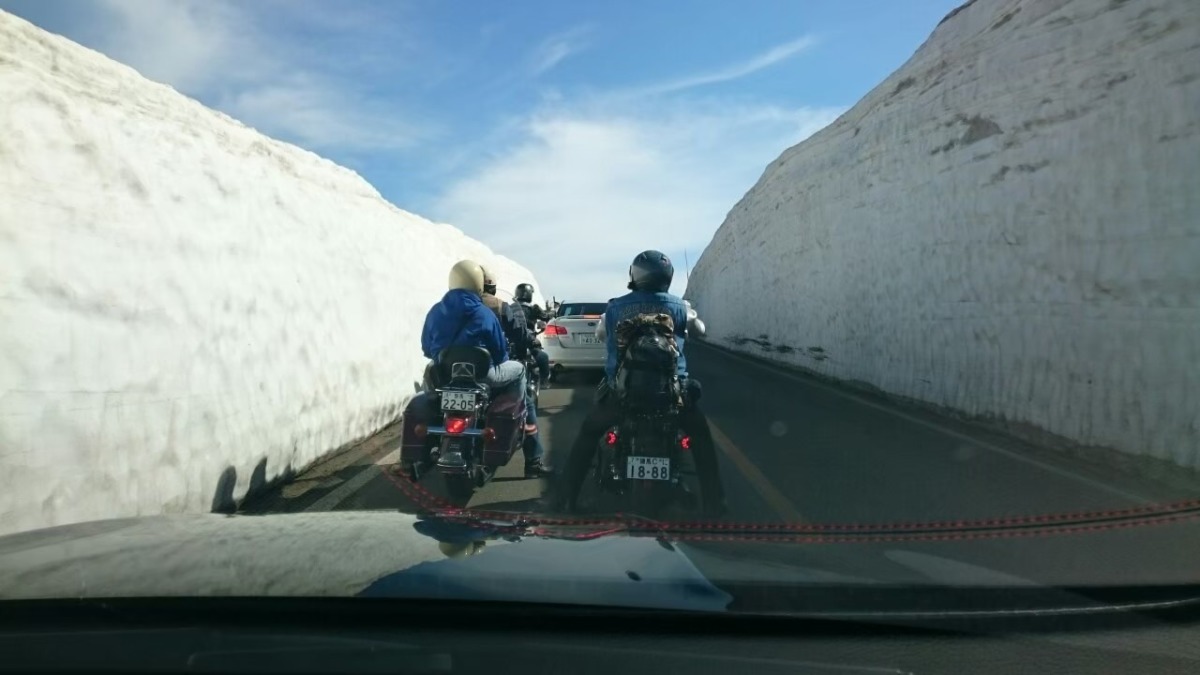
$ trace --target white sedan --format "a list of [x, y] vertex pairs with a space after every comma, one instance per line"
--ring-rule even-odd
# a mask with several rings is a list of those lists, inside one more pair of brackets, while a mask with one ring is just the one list
[[561, 303], [555, 316], [547, 324], [540, 338], [543, 347], [549, 357], [552, 371], [556, 376], [565, 371], [603, 370], [606, 359], [605, 343], [595, 332], [607, 305], [605, 302], [583, 302], [579, 303]]

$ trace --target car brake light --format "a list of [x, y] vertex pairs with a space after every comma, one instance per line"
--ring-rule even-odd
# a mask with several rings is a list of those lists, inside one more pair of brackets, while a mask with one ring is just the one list
[[445, 426], [447, 434], [460, 434], [464, 432], [467, 426], [467, 419], [460, 417], [448, 417], [445, 421]]
[[551, 324], [546, 326], [544, 333], [549, 336], [563, 336], [567, 335], [567, 330], [565, 327]]
[[690, 436], [684, 435], [680, 440], [680, 447], [684, 450], [690, 450], [691, 444], [691, 440]]
[[615, 446], [618, 441], [618, 437], [615, 431], [610, 430], [606, 434], [605, 441], [607, 445], [611, 446]]

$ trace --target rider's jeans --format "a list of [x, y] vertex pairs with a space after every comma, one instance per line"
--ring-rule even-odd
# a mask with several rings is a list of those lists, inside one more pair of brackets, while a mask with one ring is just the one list
[[538, 374], [540, 382], [543, 386], [548, 382], [550, 371], [549, 355], [542, 349], [536, 349], [533, 354], [538, 366]]
[[488, 372], [486, 380], [489, 385], [494, 389], [504, 387], [511, 384], [519, 379], [521, 382], [520, 391], [522, 396], [524, 396], [525, 390], [524, 382], [525, 366], [520, 362], [513, 360], [509, 360], [492, 367]]

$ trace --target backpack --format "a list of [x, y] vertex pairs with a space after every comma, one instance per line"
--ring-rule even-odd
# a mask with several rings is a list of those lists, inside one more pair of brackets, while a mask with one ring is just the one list
[[618, 359], [614, 388], [622, 404], [641, 412], [665, 412], [682, 407], [682, 390], [677, 374], [679, 350], [676, 342], [674, 321], [669, 314], [639, 314], [620, 322], [616, 328]]
[[517, 360], [523, 360], [529, 355], [533, 340], [533, 335], [527, 326], [529, 322], [526, 308], [519, 303], [505, 303], [502, 310], [507, 313], [507, 319], [502, 321], [502, 327], [508, 340], [510, 355]]

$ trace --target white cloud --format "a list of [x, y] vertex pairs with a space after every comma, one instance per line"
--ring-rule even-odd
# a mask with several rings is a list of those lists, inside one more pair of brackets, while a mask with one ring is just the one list
[[738, 79], [775, 65], [794, 56], [816, 44], [815, 38], [805, 36], [774, 47], [743, 62], [736, 63], [708, 72], [696, 74], [632, 89], [625, 95], [636, 96], [669, 93]]
[[164, 82], [265, 132], [317, 150], [363, 151], [411, 146], [431, 130], [427, 126], [408, 122], [405, 115], [346, 85], [354, 82], [339, 75], [348, 65], [359, 67], [372, 57], [363, 47], [349, 52], [323, 49], [315, 56], [308, 54], [307, 39], [297, 39], [279, 27], [285, 23], [330, 31], [335, 39], [364, 41], [363, 33], [372, 31], [369, 17], [360, 12], [328, 12], [317, 3], [278, 2], [236, 3], [229, 0], [173, 0], [169, 2], [148, 2], [144, 0], [96, 0], [96, 7], [103, 11], [104, 23], [96, 48], [155, 80]]
[[182, 0], [175, 2], [145, 2], [141, 0], [98, 0], [97, 5], [106, 12], [111, 23], [103, 34], [101, 50], [113, 58], [134, 67], [149, 78], [167, 83], [187, 92], [208, 89], [227, 77], [256, 77], [256, 71], [267, 66], [247, 30], [249, 25], [244, 13], [235, 6], [218, 0]]
[[345, 152], [393, 150], [411, 147], [421, 141], [427, 130], [408, 122], [400, 120], [377, 102], [344, 92], [308, 77], [296, 76], [277, 83], [265, 84], [236, 93], [223, 101], [221, 107], [237, 118], [253, 123], [257, 121], [265, 126], [264, 130], [312, 149], [337, 149]]
[[542, 41], [534, 50], [531, 56], [530, 68], [533, 75], [540, 75], [553, 68], [570, 55], [577, 53], [586, 48], [586, 37], [592, 29], [587, 26], [579, 26], [551, 36]]
[[540, 113], [528, 122], [517, 145], [511, 151], [488, 160], [467, 178], [453, 185], [438, 202], [435, 214], [528, 264], [542, 281], [548, 294], [601, 300], [622, 293], [628, 263], [641, 249], [658, 248], [673, 256], [680, 270], [673, 290], [684, 290], [684, 250], [694, 261], [731, 208], [779, 153], [834, 120], [842, 109], [787, 109], [770, 106], [736, 106], [723, 102], [677, 104], [615, 113], [610, 110], [560, 110]]

